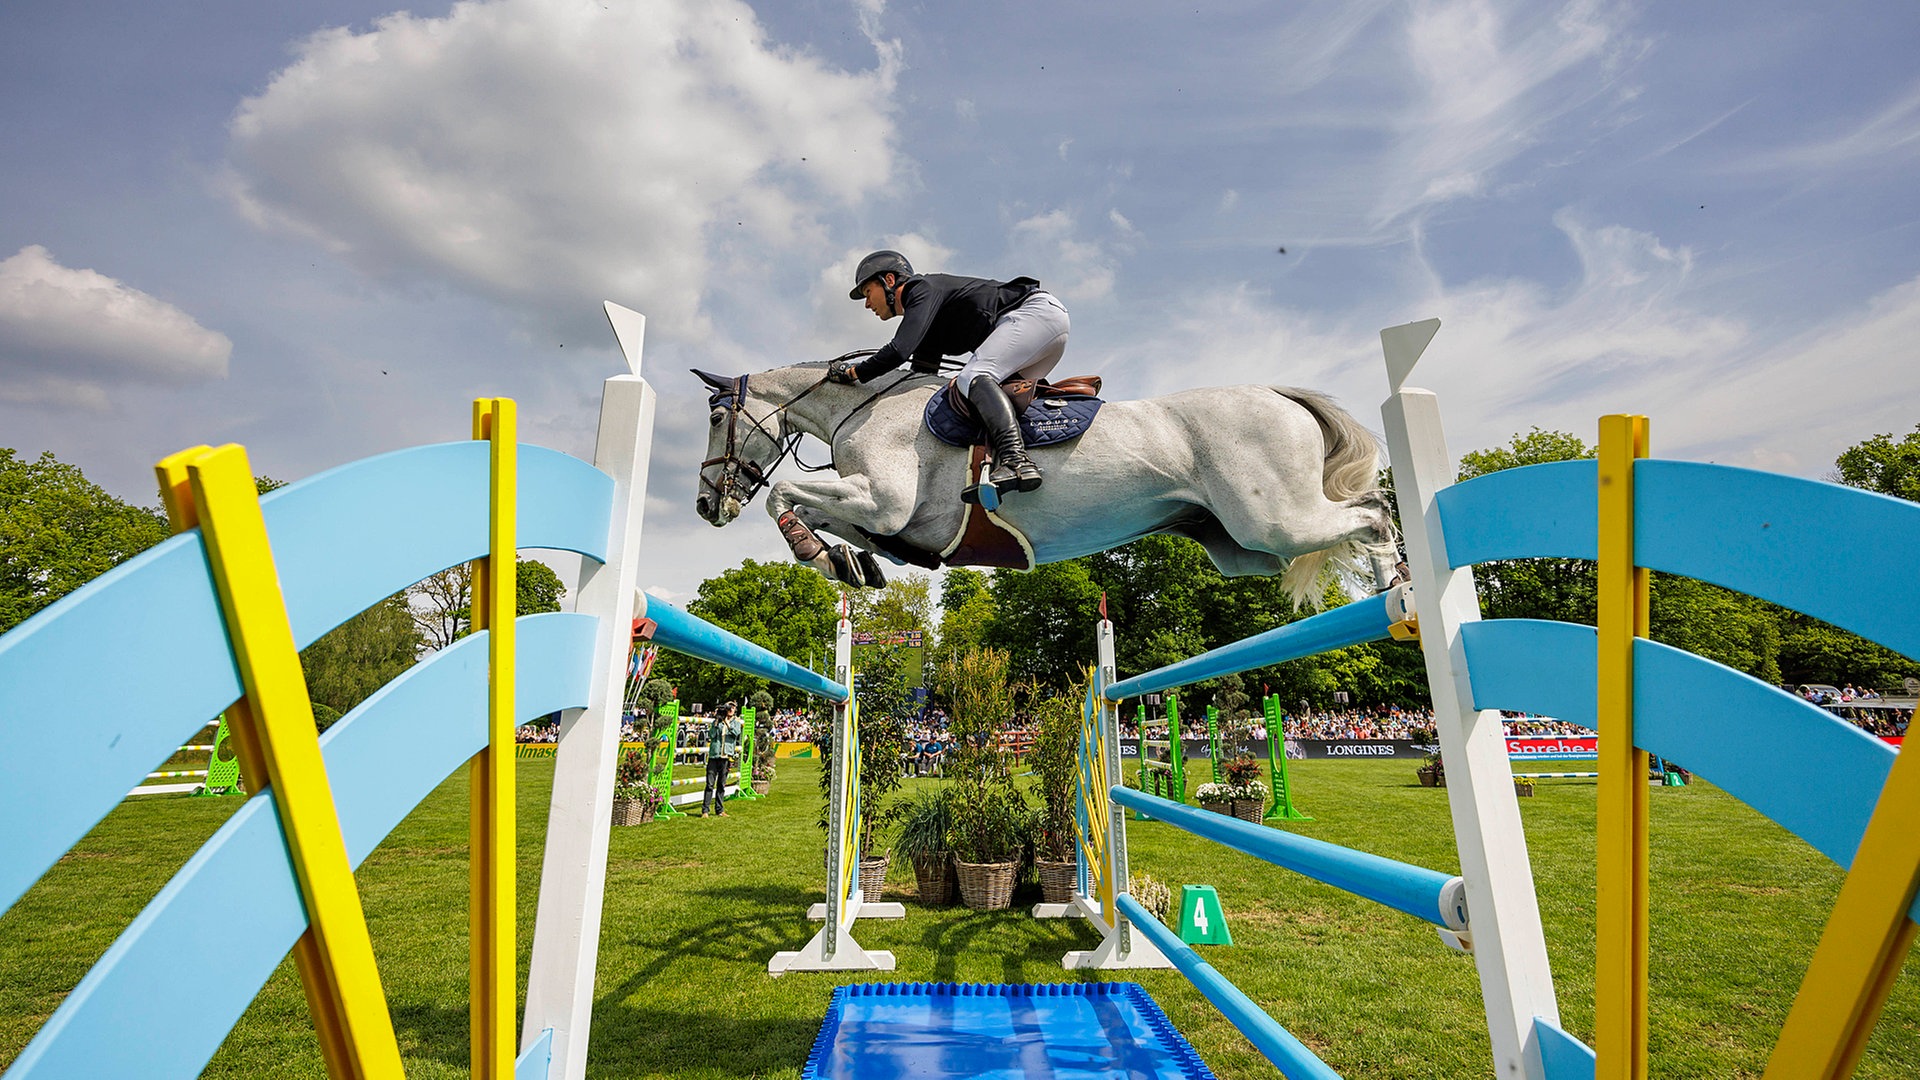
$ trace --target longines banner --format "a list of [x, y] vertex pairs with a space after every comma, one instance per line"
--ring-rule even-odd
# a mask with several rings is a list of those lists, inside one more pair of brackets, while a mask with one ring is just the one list
[[1312, 740], [1302, 739], [1290, 739], [1287, 744], [1289, 758], [1360, 760], [1399, 758], [1423, 758], [1435, 748], [1428, 745], [1407, 741]]

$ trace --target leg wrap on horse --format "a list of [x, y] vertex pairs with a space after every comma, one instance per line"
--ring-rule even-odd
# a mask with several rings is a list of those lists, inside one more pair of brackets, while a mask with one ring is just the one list
[[845, 543], [825, 549], [834, 577], [843, 582], [858, 587], [884, 588], [886, 584], [885, 576], [871, 553], [853, 548]]
[[777, 526], [798, 562], [810, 562], [819, 556], [826, 546], [791, 510], [779, 515]]
[[988, 480], [1000, 491], [1031, 491], [1041, 487], [1042, 472], [1027, 454], [1023, 436], [1011, 402], [997, 381], [989, 375], [974, 376], [967, 389], [968, 401], [985, 431], [993, 458], [993, 467]]

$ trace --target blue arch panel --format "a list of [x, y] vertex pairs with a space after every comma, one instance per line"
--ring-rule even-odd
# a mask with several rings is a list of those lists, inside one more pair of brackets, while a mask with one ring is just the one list
[[1505, 709], [1555, 717], [1592, 728], [1596, 726], [1597, 698], [1596, 662], [1597, 638], [1594, 627], [1547, 620], [1502, 619], [1467, 622], [1460, 628], [1476, 709]]
[[1844, 486], [1738, 468], [1675, 461], [1649, 460], [1636, 464], [1635, 558], [1641, 565], [1702, 580], [1774, 602], [1834, 624], [1914, 658], [1920, 658], [1920, 623], [1887, 589], [1905, 580], [1920, 563], [1920, 505]]
[[1451, 567], [1462, 567], [1492, 560], [1543, 557], [1597, 559], [1597, 462], [1590, 459], [1539, 464], [1498, 471], [1444, 488], [1435, 497], [1445, 536], [1447, 561]]
[[[155, 897], [62, 1004], [7, 1073], [7, 1080], [111, 1076], [196, 1077], [306, 927], [306, 918], [270, 789], [250, 799]], [[323, 734], [322, 744], [350, 861], [356, 866], [443, 779], [486, 744], [487, 633], [481, 631], [428, 658], [372, 696]], [[517, 716], [526, 719], [587, 704], [597, 624], [590, 616], [556, 613], [518, 619]], [[224, 957], [219, 965], [205, 965], [208, 954]]]
[[1643, 639], [1635, 642], [1634, 722], [1637, 742], [1650, 751], [1672, 759], [1703, 776], [1784, 827], [1844, 868], [1849, 867], [1895, 758], [1895, 748], [1813, 704], [1739, 672], [1685, 651]]
[[[1635, 643], [1635, 729], [1637, 745], [1687, 767], [1773, 820], [1843, 867], [1849, 867], [1896, 756], [1893, 747], [1818, 707], [1718, 663], [1644, 638]], [[1536, 620], [1496, 620], [1465, 624], [1461, 630], [1477, 709], [1503, 709], [1550, 715], [1591, 727], [1596, 724], [1596, 633], [1592, 627]], [[1783, 781], [1782, 758], [1790, 758], [1794, 775], [1823, 777], [1819, 785]], [[1920, 901], [1912, 914], [1920, 921]]]
[[[48, 728], [62, 732], [62, 768], [49, 770], [35, 755], [0, 755], [0, 821], [34, 821], [36, 828], [0, 834], [0, 912], [6, 909], [159, 763], [242, 694], [199, 533], [171, 537], [34, 615], [0, 639], [0, 738]], [[297, 644], [304, 647], [362, 609], [446, 567], [487, 553], [487, 445], [471, 441], [413, 448], [345, 465], [270, 493], [261, 500]], [[587, 463], [549, 449], [520, 447], [520, 545], [574, 551], [602, 561], [611, 514], [612, 480]]]

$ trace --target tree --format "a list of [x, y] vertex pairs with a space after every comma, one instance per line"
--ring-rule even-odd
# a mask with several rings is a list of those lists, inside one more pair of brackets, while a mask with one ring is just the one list
[[936, 651], [942, 658], [950, 658], [968, 650], [982, 647], [995, 616], [994, 600], [987, 575], [977, 570], [956, 567], [946, 570], [940, 605], [942, 613], [938, 627]]
[[[834, 629], [838, 614], [838, 592], [813, 568], [785, 561], [763, 564], [751, 559], [701, 583], [687, 611], [792, 661], [821, 670], [831, 667]], [[663, 650], [655, 673], [680, 687], [683, 700], [710, 703], [748, 697], [756, 689], [768, 689], [780, 703], [798, 704], [805, 695], [726, 668]]]
[[[1595, 625], [1597, 610], [1597, 563], [1580, 559], [1527, 559], [1492, 561], [1473, 568], [1484, 617], [1544, 619]], [[1507, 446], [1462, 454], [1457, 479], [1464, 481], [1506, 469], [1550, 462], [1597, 458], [1597, 452], [1573, 434], [1534, 427], [1529, 433], [1514, 435]]]
[[[408, 590], [411, 616], [426, 648], [433, 650], [445, 648], [471, 632], [471, 563], [463, 562], [431, 575]], [[516, 616], [561, 610], [560, 600], [567, 590], [556, 572], [538, 559], [518, 558], [516, 564]]]
[[[311, 700], [336, 714], [344, 714], [413, 665], [422, 643], [404, 592], [384, 599], [309, 645], [300, 656]], [[328, 722], [323, 710], [315, 709], [324, 729]]]
[[170, 532], [160, 511], [128, 505], [87, 480], [79, 468], [59, 462], [49, 451], [30, 463], [10, 449], [0, 448], [0, 632], [6, 631], [53, 602], [134, 555], [164, 540]]
[[1831, 478], [1847, 485], [1915, 502], [1920, 502], [1920, 424], [1897, 442], [1890, 433], [1876, 435], [1843, 451], [1836, 461], [1836, 469]]

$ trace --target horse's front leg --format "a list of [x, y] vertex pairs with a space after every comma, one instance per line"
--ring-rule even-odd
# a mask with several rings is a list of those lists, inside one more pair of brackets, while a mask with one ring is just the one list
[[877, 495], [871, 482], [862, 477], [839, 477], [830, 479], [781, 481], [770, 488], [766, 506], [797, 561], [811, 565], [829, 578], [857, 586], [884, 587], [885, 577], [870, 551], [858, 550], [847, 544], [829, 545], [816, 534], [815, 527], [846, 525], [842, 535], [861, 529], [879, 535], [889, 535], [903, 529], [912, 510], [903, 493], [896, 501]]

